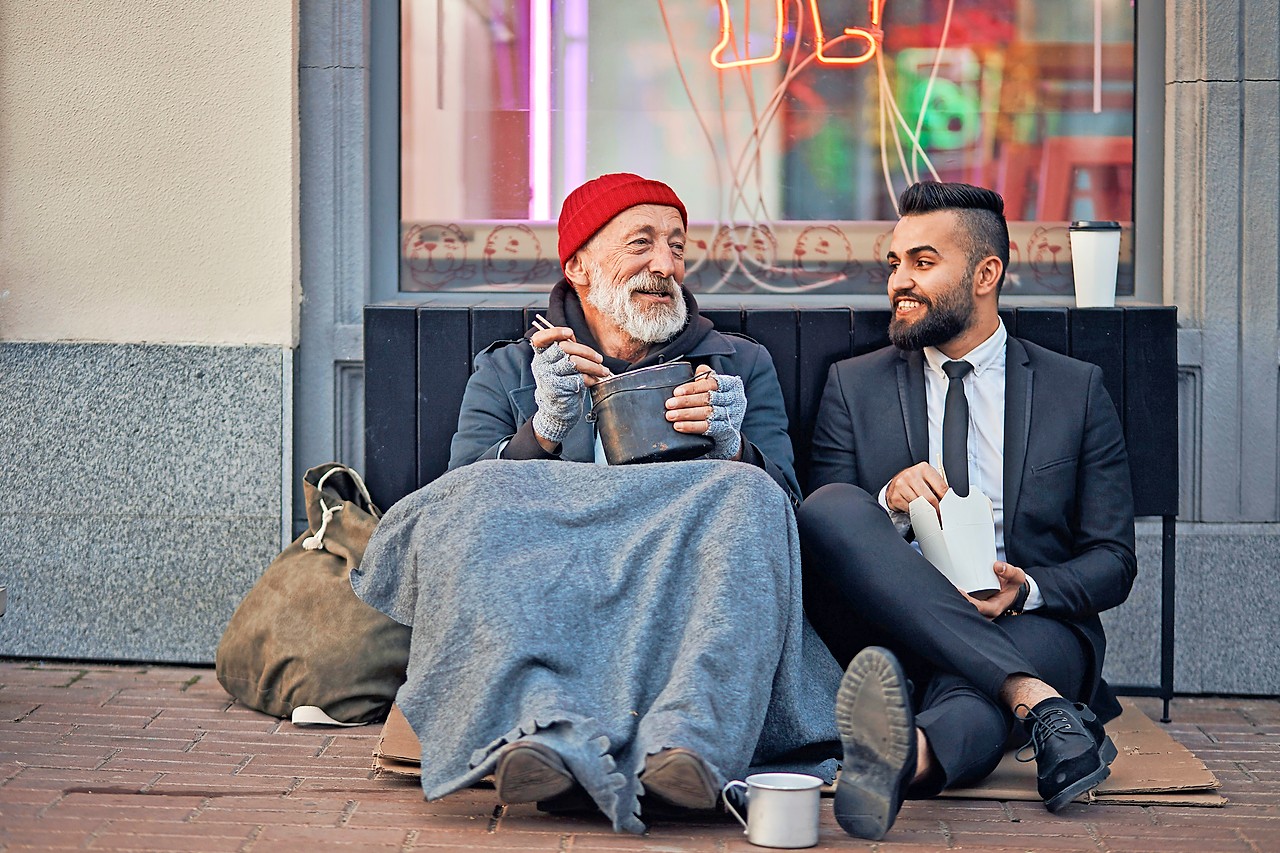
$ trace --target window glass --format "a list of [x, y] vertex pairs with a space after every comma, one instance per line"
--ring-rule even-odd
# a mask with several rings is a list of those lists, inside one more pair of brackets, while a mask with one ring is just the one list
[[1118, 293], [1131, 294], [1134, 23], [1133, 0], [677, 0], [403, 0], [401, 7], [401, 290], [541, 290], [559, 279], [554, 218], [567, 191], [604, 172], [629, 171], [668, 182], [684, 200], [691, 219], [687, 284], [694, 292], [821, 294], [882, 293], [886, 239], [896, 216], [894, 198], [913, 179], [961, 180], [992, 187], [1005, 196], [1013, 246], [1006, 295], [1071, 293], [1068, 220], [1115, 219], [1124, 225]]

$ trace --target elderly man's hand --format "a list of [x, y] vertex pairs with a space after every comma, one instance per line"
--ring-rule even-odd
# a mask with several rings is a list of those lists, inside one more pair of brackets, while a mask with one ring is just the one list
[[742, 441], [740, 432], [746, 408], [746, 400], [743, 382], [740, 377], [716, 374], [708, 369], [699, 373], [694, 381], [677, 387], [666, 403], [667, 418], [678, 432], [708, 435], [715, 443], [707, 456], [714, 459], [741, 459]]
[[576, 341], [572, 330], [566, 327], [555, 327], [537, 332], [530, 339], [535, 351], [531, 366], [536, 385], [535, 398], [538, 408], [533, 419], [533, 429], [547, 450], [553, 449], [581, 419], [583, 408], [583, 388], [613, 374], [603, 364], [603, 357], [593, 349]]

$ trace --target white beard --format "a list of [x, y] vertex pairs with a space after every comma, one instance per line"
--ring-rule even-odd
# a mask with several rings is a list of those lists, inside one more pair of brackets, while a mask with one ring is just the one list
[[[597, 262], [589, 267], [589, 286], [586, 296], [588, 302], [619, 327], [624, 334], [641, 343], [650, 344], [668, 341], [679, 333], [687, 321], [688, 311], [681, 287], [672, 276], [664, 278], [648, 272], [639, 273], [620, 285], [610, 283]], [[657, 304], [646, 307], [637, 304], [631, 297], [638, 291], [666, 293], [674, 297], [671, 305]]]

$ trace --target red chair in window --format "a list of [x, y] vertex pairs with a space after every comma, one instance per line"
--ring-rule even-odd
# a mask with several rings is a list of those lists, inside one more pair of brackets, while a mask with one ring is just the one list
[[1076, 202], [1082, 200], [1089, 202], [1089, 209], [1081, 215], [1093, 219], [1127, 221], [1132, 219], [1133, 153], [1132, 139], [1128, 137], [1069, 136], [1044, 139], [1040, 166], [1038, 220], [1067, 220], [1076, 218]]

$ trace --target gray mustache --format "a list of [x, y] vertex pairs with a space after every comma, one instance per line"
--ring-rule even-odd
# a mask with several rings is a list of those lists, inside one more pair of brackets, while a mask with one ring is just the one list
[[679, 291], [679, 285], [670, 277], [661, 277], [651, 274], [639, 274], [632, 279], [628, 287], [629, 292], [636, 292], [641, 291], [676, 296]]

